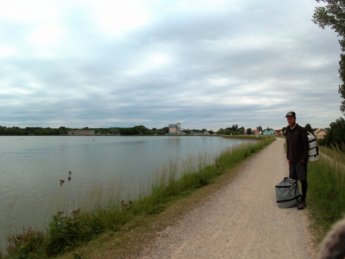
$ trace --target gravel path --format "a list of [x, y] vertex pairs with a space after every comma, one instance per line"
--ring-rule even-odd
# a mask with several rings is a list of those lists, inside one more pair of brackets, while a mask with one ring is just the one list
[[156, 239], [142, 251], [140, 258], [281, 258], [311, 258], [310, 238], [308, 233], [306, 216], [304, 211], [299, 211], [295, 208], [287, 209], [278, 209], [275, 203], [275, 194], [274, 185], [289, 173], [283, 147], [284, 139], [278, 139], [269, 146], [246, 162], [239, 173], [230, 184], [213, 194], [201, 205], [185, 215], [174, 225], [158, 233]]

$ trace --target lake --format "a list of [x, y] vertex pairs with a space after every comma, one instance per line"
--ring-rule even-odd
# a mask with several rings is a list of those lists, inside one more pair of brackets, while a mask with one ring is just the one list
[[[228, 139], [217, 137], [203, 137], [195, 136], [191, 137], [151, 136], [126, 137], [110, 136], [73, 137], [69, 136], [0, 136], [0, 143], [0, 239], [0, 247], [4, 248], [6, 237], [13, 233], [19, 232], [25, 227], [44, 229], [50, 217], [58, 211], [63, 211], [67, 213], [74, 209], [88, 210], [97, 205], [124, 199], [132, 199], [149, 191], [151, 184], [167, 171], [175, 168], [179, 172], [196, 169], [200, 164], [208, 164], [214, 162], [214, 158], [222, 151], [247, 141], [248, 140]], [[61, 185], [60, 180], [65, 180]]]

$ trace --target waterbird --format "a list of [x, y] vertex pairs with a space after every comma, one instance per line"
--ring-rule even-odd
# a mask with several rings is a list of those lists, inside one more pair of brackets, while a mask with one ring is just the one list
[[60, 186], [62, 186], [65, 181], [62, 179], [60, 179]]
[[71, 177], [69, 175], [68, 180], [69, 181], [71, 181]]
[[72, 173], [70, 169], [69, 174], [70, 176]]

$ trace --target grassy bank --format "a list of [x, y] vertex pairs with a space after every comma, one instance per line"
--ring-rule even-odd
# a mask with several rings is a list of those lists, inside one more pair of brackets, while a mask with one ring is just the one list
[[309, 213], [311, 217], [313, 230], [316, 238], [316, 242], [319, 243], [331, 227], [331, 225], [344, 216], [345, 212], [345, 154], [339, 151], [326, 148], [322, 148], [320, 160], [316, 162], [309, 163], [308, 168], [308, 179], [309, 183], [308, 192], [308, 203]]
[[128, 233], [135, 228], [138, 228], [145, 219], [163, 212], [177, 200], [190, 194], [195, 190], [212, 183], [216, 177], [221, 175], [233, 168], [246, 158], [266, 146], [274, 140], [274, 138], [265, 138], [255, 143], [249, 143], [223, 153], [216, 159], [214, 164], [200, 168], [198, 171], [190, 172], [186, 172], [179, 179], [173, 171], [162, 177], [152, 186], [152, 190], [150, 194], [139, 198], [131, 203], [127, 202], [121, 205], [117, 204], [103, 208], [97, 208], [90, 212], [81, 212], [71, 216], [67, 216], [60, 213], [53, 217], [45, 233], [30, 229], [10, 238], [6, 257], [13, 258], [45, 258], [54, 256], [63, 253], [87, 242], [99, 236], [104, 233], [111, 233], [112, 237], [121, 230], [126, 229]]
[[226, 138], [241, 139], [252, 139], [250, 140], [258, 139], [262, 140], [268, 138], [272, 138], [272, 136], [260, 135], [223, 135], [222, 137]]

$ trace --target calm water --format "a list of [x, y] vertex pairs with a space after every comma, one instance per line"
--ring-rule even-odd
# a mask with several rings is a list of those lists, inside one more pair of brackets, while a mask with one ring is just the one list
[[[227, 139], [216, 137], [92, 137], [21, 137], [0, 137], [0, 247], [4, 247], [6, 236], [29, 226], [42, 229], [52, 215], [58, 211], [68, 212], [76, 208], [86, 209], [91, 208], [102, 201], [108, 201], [112, 198], [121, 199], [131, 199], [148, 190], [151, 183], [166, 169], [176, 165], [179, 171], [196, 167], [199, 162], [210, 163], [214, 161], [215, 156], [225, 149], [229, 148], [244, 142], [245, 140]], [[66, 180], [64, 184], [60, 187], [60, 179]], [[71, 181], [67, 180], [71, 170]]]

